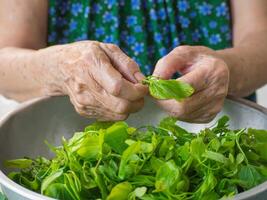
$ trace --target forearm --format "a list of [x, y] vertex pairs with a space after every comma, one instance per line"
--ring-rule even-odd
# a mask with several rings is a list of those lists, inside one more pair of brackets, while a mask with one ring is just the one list
[[40, 81], [40, 77], [44, 72], [43, 68], [38, 63], [35, 58], [36, 50], [33, 50], [18, 48], [7, 47], [0, 49], [0, 94], [5, 96], [19, 101], [23, 101], [32, 98], [40, 96], [44, 94], [42, 82]]
[[248, 34], [236, 43], [233, 48], [222, 50], [218, 51], [219, 56], [224, 59], [229, 68], [230, 72], [230, 81], [228, 94], [242, 97], [250, 94], [258, 88], [262, 86], [267, 83], [267, 36], [266, 38], [267, 31], [265, 30], [260, 31]]

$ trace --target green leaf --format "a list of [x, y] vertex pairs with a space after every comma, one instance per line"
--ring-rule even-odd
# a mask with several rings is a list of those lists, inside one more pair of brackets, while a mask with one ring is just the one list
[[123, 180], [127, 177], [130, 177], [132, 174], [133, 176], [134, 171], [136, 171], [137, 167], [136, 165], [130, 165], [129, 162], [132, 161], [136, 164], [138, 157], [136, 154], [141, 151], [141, 142], [139, 141], [140, 142], [136, 142], [131, 145], [124, 151], [122, 155], [120, 164], [119, 169], [119, 175], [118, 173], [119, 178]]
[[228, 127], [228, 123], [230, 119], [229, 117], [225, 115], [226, 116], [222, 116], [217, 122], [217, 126], [212, 130], [217, 131], [224, 129]]
[[236, 163], [237, 165], [241, 164], [244, 160], [245, 158], [243, 154], [242, 153], [238, 153], [237, 157], [236, 158]]
[[229, 161], [228, 158], [226, 158], [223, 154], [211, 151], [206, 150], [204, 154], [201, 156], [205, 156], [203, 157], [213, 160], [217, 162], [219, 162], [223, 164], [228, 164]]
[[150, 187], [154, 186], [155, 181], [155, 177], [154, 176], [144, 175], [138, 175], [131, 177], [129, 180], [132, 185], [137, 186], [145, 186], [143, 185]]
[[260, 130], [249, 128], [248, 131], [248, 135], [254, 139], [255, 139], [256, 142], [263, 143], [267, 143], [267, 130]]
[[199, 137], [194, 139], [191, 141], [190, 149], [190, 152], [192, 156], [199, 160], [201, 160], [202, 154], [205, 152], [206, 146], [203, 141], [203, 138]]
[[261, 181], [263, 177], [260, 174], [252, 165], [245, 165], [247, 166], [242, 166], [239, 173], [238, 174], [239, 179], [243, 182], [243, 184], [242, 186], [248, 189], [253, 187], [254, 186], [258, 185]]
[[213, 138], [209, 143], [210, 146], [212, 150], [217, 151], [218, 151], [221, 145], [219, 139], [217, 138]]
[[181, 173], [179, 169], [173, 160], [170, 160], [162, 165], [158, 170], [156, 174], [155, 191], [156, 192], [158, 192], [166, 190], [170, 188], [177, 180], [180, 177]]
[[134, 199], [143, 197], [147, 191], [147, 188], [145, 187], [138, 187], [132, 192], [131, 197], [130, 199]]
[[50, 185], [49, 185], [44, 194], [44, 195], [48, 196], [52, 198], [65, 200], [75, 200], [71, 195], [66, 186], [67, 185], [65, 185], [61, 183], [55, 183]]
[[4, 163], [6, 167], [19, 168], [21, 169], [30, 167], [32, 163], [32, 160], [30, 159], [17, 159], [13, 160], [4, 161], [6, 162]]
[[107, 198], [107, 200], [126, 200], [128, 199], [128, 195], [130, 194], [133, 189], [132, 186], [129, 182], [124, 182], [117, 184], [111, 191]]
[[97, 185], [100, 190], [102, 199], [106, 199], [108, 191], [105, 183], [104, 178], [102, 175], [103, 174], [98, 173], [98, 169], [96, 168], [91, 168], [91, 171], [93, 175], [95, 181]]
[[94, 122], [94, 123], [90, 125], [85, 128], [85, 132], [96, 131], [98, 131], [102, 129], [106, 129], [110, 127], [110, 126], [114, 124], [114, 122], [105, 122], [98, 121]]
[[96, 160], [100, 158], [102, 154], [102, 149], [104, 141], [104, 132], [102, 131], [101, 130], [99, 135], [87, 135], [82, 142], [78, 150], [77, 149], [77, 154], [86, 159]]
[[54, 172], [50, 175], [45, 178], [42, 183], [41, 188], [41, 193], [44, 194], [45, 190], [48, 188], [51, 183], [52, 183], [61, 176], [63, 175], [63, 170], [61, 169], [59, 170]]
[[127, 123], [123, 122], [117, 122], [114, 124], [106, 129], [105, 138], [105, 143], [106, 143], [117, 153], [122, 154], [122, 153], [128, 146], [125, 142], [125, 141], [128, 137], [128, 127]]
[[180, 101], [190, 96], [194, 93], [194, 89], [188, 84], [177, 80], [163, 80], [152, 76], [148, 76], [143, 82], [143, 84], [145, 84], [149, 86], [149, 90], [151, 95], [156, 98], [164, 100], [165, 99], [175, 99], [178, 101]]
[[209, 194], [215, 187], [217, 183], [217, 180], [214, 175], [211, 171], [207, 171], [207, 173], [203, 179], [204, 180], [201, 184], [199, 188], [197, 190], [194, 195], [197, 197], [199, 198], [197, 199], [201, 199], [206, 195], [204, 194]]

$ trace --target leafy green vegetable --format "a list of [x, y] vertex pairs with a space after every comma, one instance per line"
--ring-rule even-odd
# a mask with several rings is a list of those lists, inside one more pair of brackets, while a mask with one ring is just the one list
[[156, 174], [155, 191], [156, 192], [158, 192], [163, 191], [168, 189], [175, 184], [180, 175], [180, 171], [173, 160], [171, 160], [166, 162], [158, 169], [158, 170]]
[[32, 160], [28, 159], [17, 159], [15, 160], [9, 160], [5, 162], [5, 164], [7, 167], [18, 168], [27, 168], [31, 166], [32, 162]]
[[163, 80], [153, 76], [148, 76], [144, 81], [143, 79], [143, 84], [148, 85], [149, 87], [150, 94], [154, 97], [158, 99], [163, 99], [161, 100], [168, 99], [175, 99], [178, 101], [180, 101], [190, 96], [194, 93], [194, 91], [193, 87], [186, 83], [176, 80]]
[[184, 200], [188, 199], [199, 200], [215, 200], [229, 197], [253, 187], [267, 180], [267, 131], [252, 129], [231, 130], [228, 125], [229, 117], [223, 116], [214, 126], [202, 130], [198, 133], [190, 133], [179, 126], [176, 119], [169, 117], [162, 119], [158, 126], [143, 126], [139, 128], [131, 127], [125, 122], [97, 122], [87, 126], [83, 132], [76, 132], [70, 140], [62, 139], [62, 146], [54, 147], [48, 144], [49, 148], [55, 153], [55, 157], [50, 160], [43, 157], [37, 157], [36, 159], [24, 158], [5, 162], [5, 166], [19, 169], [19, 171], [9, 173], [11, 179], [23, 186], [47, 196], [62, 200], [87, 200], [96, 199], [111, 200], [115, 199], [144, 200]]
[[117, 199], [123, 200], [127, 200], [129, 195], [132, 190], [132, 185], [128, 182], [123, 182], [118, 184], [114, 187], [113, 187], [108, 197], [107, 196], [107, 200], [119, 200]]

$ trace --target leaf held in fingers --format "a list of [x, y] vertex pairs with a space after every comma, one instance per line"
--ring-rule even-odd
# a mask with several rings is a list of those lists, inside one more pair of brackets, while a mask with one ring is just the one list
[[174, 99], [178, 101], [180, 101], [190, 96], [194, 93], [194, 91], [193, 87], [188, 84], [187, 83], [176, 80], [166, 80], [160, 79], [152, 76], [148, 76], [143, 82], [143, 84], [148, 85], [149, 89], [151, 95], [156, 98], [162, 100], [170, 99]]

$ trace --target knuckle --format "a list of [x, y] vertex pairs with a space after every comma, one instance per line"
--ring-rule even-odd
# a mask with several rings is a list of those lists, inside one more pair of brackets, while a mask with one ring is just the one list
[[77, 93], [76, 98], [77, 103], [84, 107], [90, 105], [95, 105], [96, 103], [93, 98], [92, 98], [87, 94], [78, 94]]
[[190, 52], [192, 48], [191, 46], [187, 45], [182, 45], [177, 47], [173, 50], [175, 51], [188, 52]]
[[111, 43], [107, 43], [106, 45], [108, 49], [110, 49], [112, 51], [117, 51], [121, 49], [116, 45]]
[[87, 44], [91, 46], [99, 46], [100, 44], [100, 42], [96, 41], [88, 41]]
[[122, 63], [124, 63], [126, 67], [130, 69], [137, 70], [139, 69], [138, 64], [133, 60], [127, 56], [125, 55], [121, 56], [122, 58]]
[[180, 103], [178, 107], [177, 106], [177, 111], [176, 112], [181, 116], [188, 114], [189, 114], [189, 109], [187, 109], [187, 107], [185, 103]]
[[166, 56], [165, 56], [161, 58], [157, 61], [157, 62], [156, 66], [163, 66], [166, 60]]
[[107, 91], [114, 96], [116, 96], [120, 95], [123, 83], [123, 81], [121, 77], [120, 79], [118, 79], [114, 81], [113, 82], [110, 86], [110, 91]]
[[120, 100], [122, 101], [117, 102], [119, 103], [117, 104], [115, 109], [117, 113], [127, 113], [128, 112], [130, 107], [130, 103], [126, 101]]
[[75, 107], [79, 110], [85, 110], [85, 105], [81, 104], [77, 101], [77, 100], [76, 98]]
[[172, 108], [169, 113], [173, 116], [176, 117], [184, 117], [187, 113], [188, 112], [186, 108], [186, 106], [184, 106], [184, 103], [179, 103], [179, 104]]
[[76, 100], [79, 106], [80, 105], [85, 105], [85, 99], [84, 95], [79, 94], [77, 95], [76, 96]]
[[178, 118], [179, 116], [176, 112], [170, 111], [166, 113], [168, 114], [168, 115], [172, 117]]
[[78, 107], [76, 111], [82, 116], [88, 118], [95, 118], [99, 116], [99, 114], [96, 109], [95, 109], [93, 107], [87, 108], [79, 109]]
[[132, 59], [128, 56], [122, 52], [117, 52], [116, 55], [117, 59], [121, 62], [119, 63], [122, 63], [124, 67], [131, 70], [134, 69], [134, 70], [139, 69], [138, 64]]
[[83, 116], [85, 115], [85, 113], [84, 109], [79, 107], [80, 106], [75, 105], [74, 107], [77, 113]]

